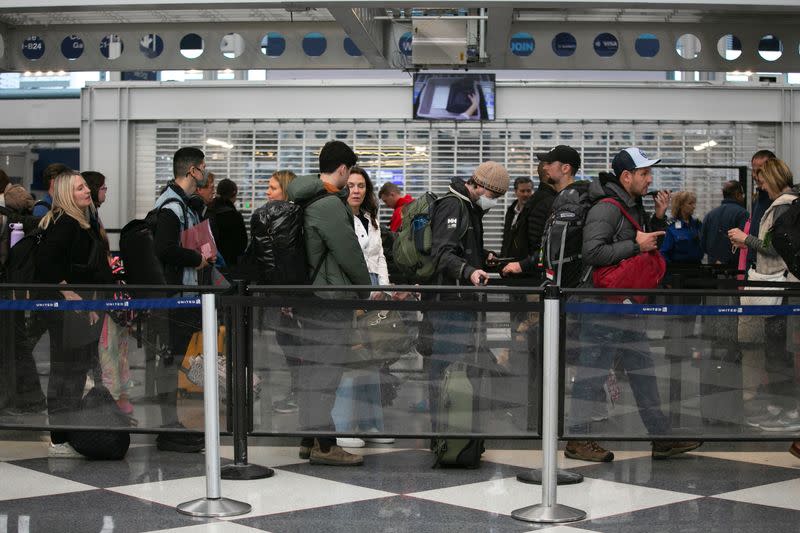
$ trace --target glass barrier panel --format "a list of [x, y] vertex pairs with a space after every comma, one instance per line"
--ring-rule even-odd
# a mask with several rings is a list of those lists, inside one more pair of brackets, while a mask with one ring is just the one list
[[570, 439], [731, 439], [746, 440], [799, 438], [800, 430], [797, 356], [800, 352], [798, 325], [800, 292], [783, 290], [778, 297], [775, 291], [748, 287], [751, 291], [697, 291], [646, 297], [633, 295], [605, 296], [568, 293], [564, 306], [566, 329], [564, 337], [564, 437]]
[[407, 293], [387, 286], [385, 292], [376, 289], [372, 294], [341, 291], [312, 292], [307, 289], [289, 293], [263, 288], [252, 290], [251, 323], [255, 397], [254, 434], [330, 435], [334, 433], [364, 437], [372, 435], [427, 437], [435, 434], [537, 437], [539, 424], [540, 334], [540, 300], [538, 292], [468, 289], [437, 292], [426, 288]]

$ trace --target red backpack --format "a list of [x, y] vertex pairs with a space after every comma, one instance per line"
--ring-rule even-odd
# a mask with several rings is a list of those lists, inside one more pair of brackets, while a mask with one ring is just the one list
[[[666, 272], [666, 262], [658, 250], [653, 251], [640, 253], [635, 256], [626, 259], [616, 264], [594, 269], [592, 276], [594, 287], [599, 288], [624, 289], [656, 289]], [[618, 201], [610, 198], [605, 198], [599, 201], [615, 205], [626, 219], [632, 224], [637, 231], [643, 231], [641, 227], [629, 214]], [[627, 298], [637, 303], [646, 303], [648, 296], [638, 295]], [[612, 301], [621, 302], [627, 297], [618, 295], [607, 298]]]

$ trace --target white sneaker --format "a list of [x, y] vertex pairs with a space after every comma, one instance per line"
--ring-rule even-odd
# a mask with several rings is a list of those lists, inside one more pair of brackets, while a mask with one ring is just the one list
[[381, 444], [392, 444], [395, 442], [395, 438], [364, 438], [363, 440], [368, 443]]
[[337, 445], [343, 448], [361, 448], [365, 447], [365, 441], [359, 438], [337, 438], [336, 441]]
[[77, 451], [67, 442], [63, 443], [57, 444], [50, 443], [48, 450], [48, 458], [68, 458], [81, 459], [85, 457]]

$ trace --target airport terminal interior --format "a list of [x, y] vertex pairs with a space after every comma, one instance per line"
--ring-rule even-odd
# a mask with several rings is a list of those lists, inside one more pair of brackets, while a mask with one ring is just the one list
[[[800, 114], [800, 9], [797, 0], [627, 0], [432, 2], [197, 0], [7, 0], [0, 3], [0, 185], [0, 328], [0, 533], [79, 532], [291, 533], [312, 532], [797, 532], [800, 517], [800, 246], [792, 238], [800, 221]], [[604, 269], [623, 265], [639, 258], [638, 278], [662, 268], [651, 285], [601, 285]], [[401, 241], [407, 234], [411, 249], [437, 271], [423, 276], [403, 263]], [[59, 213], [92, 243], [55, 244]], [[262, 269], [291, 263], [280, 230], [296, 236], [302, 258], [278, 276]], [[193, 259], [172, 266], [161, 245], [185, 250]], [[605, 229], [614, 261], [590, 248]], [[174, 240], [164, 244], [164, 209], [175, 214]], [[104, 243], [100, 261], [109, 281], [87, 266]], [[151, 257], [159, 266], [156, 278], [136, 270]], [[724, 227], [720, 212], [734, 208], [737, 219]], [[224, 214], [244, 225], [223, 233]], [[44, 275], [64, 262], [69, 276]], [[780, 236], [795, 255], [787, 260]]]

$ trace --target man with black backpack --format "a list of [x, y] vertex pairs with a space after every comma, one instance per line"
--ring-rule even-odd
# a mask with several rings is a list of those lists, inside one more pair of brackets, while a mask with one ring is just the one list
[[[640, 149], [632, 147], [621, 151], [615, 157], [612, 164], [614, 174], [592, 182], [589, 192], [593, 205], [586, 216], [583, 233], [582, 261], [585, 266], [592, 269], [582, 286], [594, 288], [601, 278], [594, 278], [605, 267], [620, 265], [628, 258], [659, 260], [661, 256], [649, 254], [658, 250], [658, 239], [663, 236], [666, 225], [665, 214], [670, 198], [668, 191], [659, 191], [655, 199], [655, 214], [647, 221], [642, 200], [652, 182], [652, 167], [661, 160], [648, 158]], [[569, 413], [570, 434], [574, 436], [589, 435], [592, 414], [597, 403], [606, 401], [603, 387], [615, 357], [618, 356], [627, 375], [644, 425], [650, 435], [667, 435], [670, 429], [669, 421], [663, 412], [646, 333], [638, 324], [625, 324], [618, 319], [601, 319], [589, 314], [581, 314], [580, 334], [581, 347]], [[564, 453], [569, 458], [599, 462], [613, 461], [614, 455], [592, 440], [570, 440]], [[702, 443], [695, 441], [652, 441], [652, 458], [663, 459], [698, 448]], [[640, 273], [625, 267], [624, 276], [635, 277]], [[646, 263], [627, 263], [642, 271]]]
[[[485, 286], [490, 278], [484, 269], [495, 255], [484, 248], [482, 218], [509, 190], [509, 173], [500, 163], [487, 161], [480, 164], [466, 182], [458, 178], [452, 180], [447, 194], [436, 201], [431, 216], [431, 255], [435, 269], [435, 275], [431, 282], [435, 284]], [[448, 383], [474, 391], [480, 380], [468, 379], [467, 372], [472, 373], [466, 365], [475, 364], [484, 331], [478, 331], [479, 315], [475, 310], [442, 310], [428, 312], [427, 316], [432, 329], [432, 354], [426, 361], [428, 373], [430, 412], [433, 432], [473, 432], [474, 427], [461, 427], [456, 417], [473, 419], [474, 407], [471, 401], [479, 395], [461, 395], [470, 405], [443, 405], [441, 395], [447, 393]], [[483, 448], [482, 439], [457, 439], [437, 438], [434, 443], [438, 464], [472, 467], [478, 466]], [[425, 297], [443, 300], [473, 301], [476, 309], [479, 303], [476, 294], [444, 292], [437, 295], [429, 294]]]
[[[197, 251], [181, 247], [181, 233], [199, 223], [198, 216], [189, 206], [189, 199], [196, 189], [206, 185], [208, 178], [204, 154], [199, 148], [185, 147], [176, 151], [173, 157], [173, 179], [155, 202], [156, 219], [154, 235], [154, 246], [156, 255], [162, 266], [165, 282], [170, 285], [198, 286], [198, 271], [214, 263], [215, 257], [204, 257]], [[201, 329], [201, 317], [199, 309], [172, 309], [168, 314], [168, 353], [163, 355], [159, 363], [159, 401], [164, 427], [182, 428], [177, 415], [177, 374], [192, 335]], [[204, 446], [204, 436], [176, 433], [160, 433], [157, 439], [158, 450], [192, 453], [200, 452]]]
[[[371, 285], [370, 275], [354, 229], [353, 215], [345, 203], [349, 191], [346, 186], [350, 171], [357, 161], [357, 156], [348, 145], [340, 141], [330, 141], [321, 148], [319, 159], [319, 175], [298, 176], [287, 187], [288, 199], [303, 207], [303, 224], [309, 283], [314, 286]], [[316, 293], [319, 299], [310, 299], [310, 306], [295, 309], [306, 331], [314, 331], [307, 338], [298, 377], [299, 428], [306, 431], [335, 431], [331, 413], [344, 368], [351, 352], [353, 315], [351, 310], [326, 307], [320, 299], [339, 299], [353, 297], [352, 293], [323, 291]], [[350, 454], [337, 445], [334, 437], [302, 438], [299, 453], [300, 458], [309, 459], [312, 464], [351, 466], [361, 465], [364, 459], [359, 455]]]

